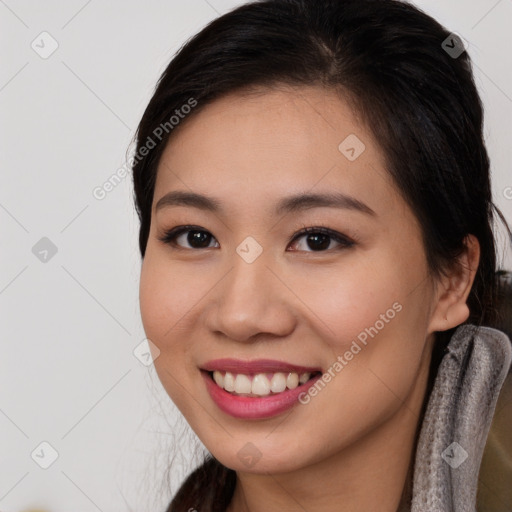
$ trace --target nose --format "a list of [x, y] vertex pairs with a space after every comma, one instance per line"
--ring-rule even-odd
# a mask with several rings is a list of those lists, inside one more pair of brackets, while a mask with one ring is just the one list
[[283, 281], [278, 271], [273, 270], [269, 265], [270, 261], [262, 255], [251, 263], [247, 262], [235, 252], [230, 260], [231, 266], [227, 274], [213, 290], [214, 294], [210, 299], [209, 323], [208, 328], [216, 334], [222, 333], [225, 337], [240, 342], [252, 342], [256, 339], [287, 336], [294, 330], [296, 323], [296, 317], [293, 307], [293, 294]]

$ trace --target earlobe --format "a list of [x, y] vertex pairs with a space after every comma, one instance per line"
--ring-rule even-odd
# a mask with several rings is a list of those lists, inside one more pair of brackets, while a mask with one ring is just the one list
[[470, 234], [466, 236], [465, 243], [466, 249], [459, 257], [456, 265], [453, 265], [451, 270], [445, 275], [439, 279], [435, 297], [435, 307], [429, 325], [429, 333], [448, 330], [461, 324], [467, 320], [470, 314], [469, 308], [467, 305], [467, 299], [470, 293], [475, 277], [479, 262], [480, 254], [480, 246], [476, 237]]

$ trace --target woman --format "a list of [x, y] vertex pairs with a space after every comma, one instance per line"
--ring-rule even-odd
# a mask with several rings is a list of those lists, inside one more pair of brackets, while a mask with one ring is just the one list
[[462, 41], [416, 7], [396, 0], [268, 0], [244, 5], [210, 23], [178, 52], [162, 75], [138, 128], [133, 171], [136, 207], [141, 221], [139, 242], [142, 259], [140, 301], [144, 330], [154, 345], [155, 368], [164, 387], [211, 455], [184, 483], [167, 510], [171, 511], [375, 510], [390, 511], [475, 510], [479, 464], [498, 395], [511, 361], [510, 341], [504, 333], [491, 327], [495, 304], [496, 247], [492, 225], [496, 214], [507, 223], [492, 201], [487, 154], [482, 135], [482, 106]]

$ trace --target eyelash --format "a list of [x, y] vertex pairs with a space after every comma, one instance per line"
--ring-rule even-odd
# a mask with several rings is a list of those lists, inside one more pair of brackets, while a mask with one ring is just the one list
[[[322, 234], [328, 236], [342, 246], [335, 249], [331, 249], [316, 251], [301, 251], [304, 252], [314, 252], [312, 253], [328, 252], [334, 250], [340, 250], [350, 248], [357, 244], [355, 238], [350, 238], [340, 233], [323, 226], [308, 227], [304, 226], [304, 228], [292, 236], [288, 244], [294, 242], [302, 236], [310, 234]], [[212, 234], [198, 226], [190, 225], [186, 225], [184, 226], [178, 226], [164, 232], [162, 236], [156, 237], [163, 243], [169, 245], [176, 249], [197, 251], [203, 249], [210, 249], [214, 247], [196, 248], [188, 248], [180, 246], [176, 244], [176, 238], [180, 235], [189, 231], [197, 231]]]

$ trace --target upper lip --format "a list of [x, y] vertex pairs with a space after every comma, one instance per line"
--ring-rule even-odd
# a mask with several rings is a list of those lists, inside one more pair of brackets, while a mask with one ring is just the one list
[[322, 370], [318, 367], [308, 367], [280, 361], [267, 359], [260, 359], [249, 361], [227, 358], [210, 360], [202, 366], [202, 369], [208, 371], [225, 371], [233, 373], [241, 373], [245, 374], [260, 373], [290, 372], [303, 373], [308, 373], [319, 372]]

